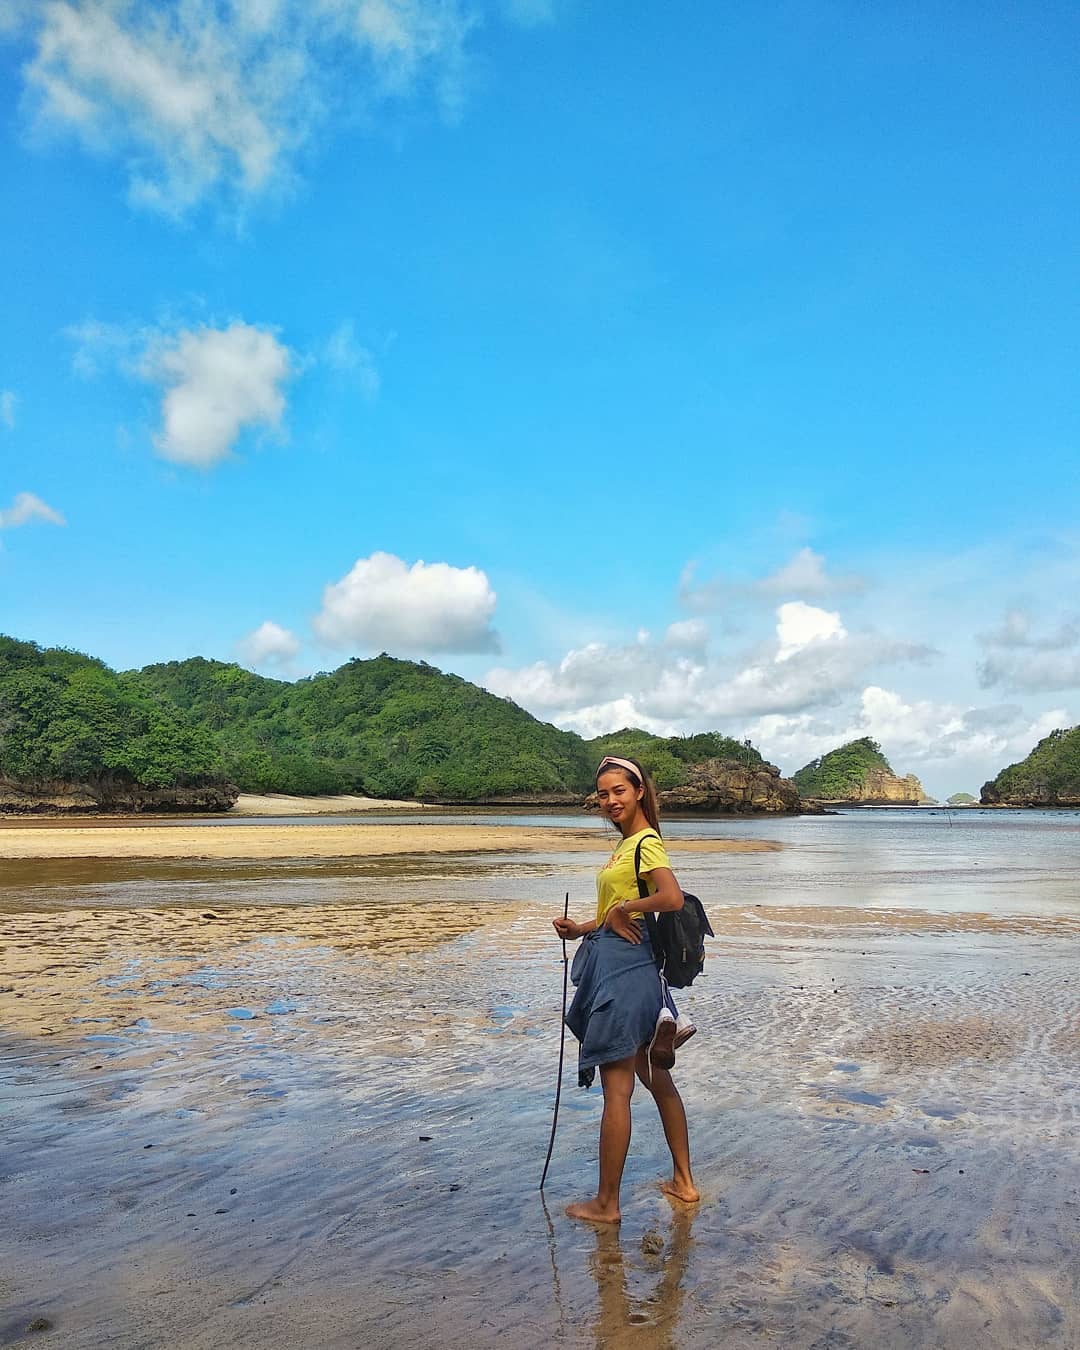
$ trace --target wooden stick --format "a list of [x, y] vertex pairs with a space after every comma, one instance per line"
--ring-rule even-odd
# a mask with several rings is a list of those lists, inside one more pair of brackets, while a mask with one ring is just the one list
[[[565, 1021], [568, 983], [568, 962], [566, 940], [562, 938], [563, 965], [562, 1013], [560, 1023], [560, 1044], [558, 1074], [551, 1133], [540, 1185], [541, 1192], [545, 1183], [552, 1155], [557, 1124], [563, 1074], [566, 1025]], [[569, 892], [566, 892], [564, 906], [564, 920], [568, 918]]]

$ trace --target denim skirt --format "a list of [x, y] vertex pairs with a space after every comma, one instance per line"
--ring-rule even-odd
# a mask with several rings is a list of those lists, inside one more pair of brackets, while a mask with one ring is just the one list
[[648, 935], [643, 931], [640, 945], [631, 943], [604, 927], [586, 934], [573, 959], [570, 977], [576, 991], [565, 1020], [579, 1042], [578, 1086], [591, 1087], [597, 1066], [629, 1057], [652, 1039], [663, 998], [661, 982]]

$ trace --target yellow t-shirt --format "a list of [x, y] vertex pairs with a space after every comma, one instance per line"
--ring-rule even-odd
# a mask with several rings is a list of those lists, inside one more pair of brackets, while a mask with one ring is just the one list
[[[601, 926], [609, 909], [624, 900], [635, 900], [640, 898], [634, 869], [635, 853], [638, 841], [645, 835], [642, 845], [640, 863], [641, 875], [648, 885], [649, 894], [655, 894], [657, 887], [645, 875], [658, 867], [670, 868], [671, 864], [662, 842], [650, 827], [618, 842], [610, 859], [597, 875], [597, 927]], [[631, 917], [642, 918], [641, 913], [630, 910]]]

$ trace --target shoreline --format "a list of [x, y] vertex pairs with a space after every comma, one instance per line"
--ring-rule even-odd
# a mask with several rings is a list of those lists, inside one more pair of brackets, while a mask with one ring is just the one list
[[[333, 858], [462, 853], [492, 854], [606, 852], [612, 845], [612, 834], [600, 829], [477, 824], [409, 824], [358, 823], [346, 825], [231, 823], [219, 817], [220, 823], [117, 822], [113, 819], [73, 824], [68, 821], [0, 826], [0, 859], [212, 859]], [[674, 852], [737, 853], [774, 852], [783, 846], [775, 841], [755, 839], [699, 839], [669, 838], [666, 846]]]

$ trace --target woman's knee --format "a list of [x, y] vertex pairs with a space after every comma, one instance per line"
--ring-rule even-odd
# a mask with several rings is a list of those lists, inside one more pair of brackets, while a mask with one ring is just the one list
[[628, 1101], [632, 1096], [634, 1088], [634, 1061], [629, 1059], [600, 1066], [601, 1082], [605, 1098], [624, 1098]]

